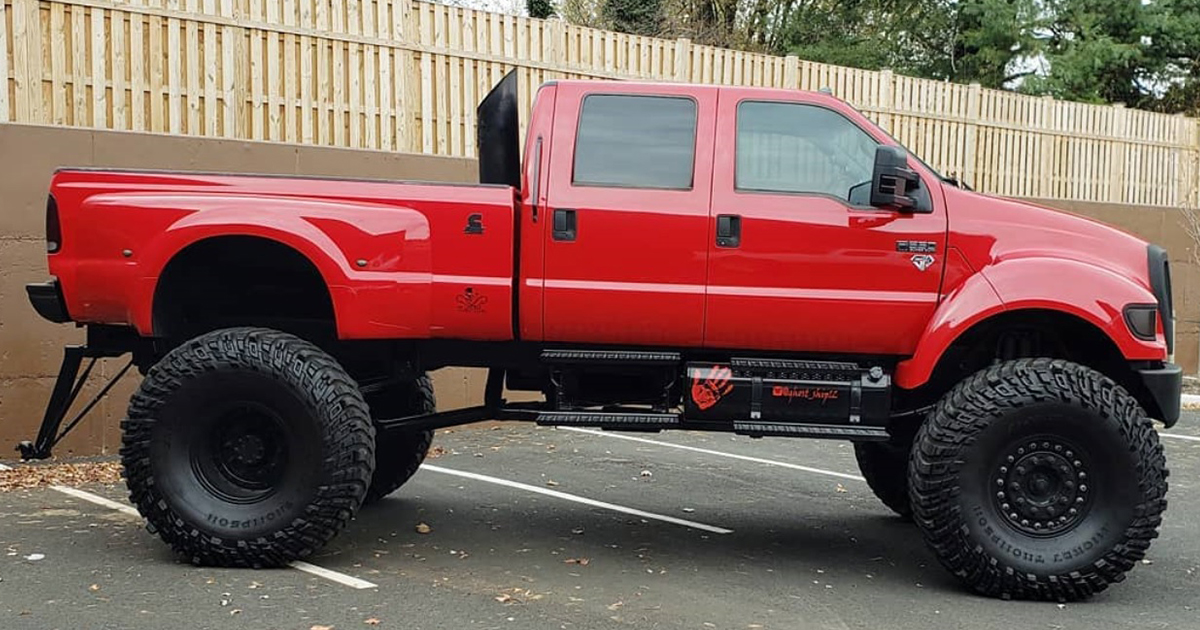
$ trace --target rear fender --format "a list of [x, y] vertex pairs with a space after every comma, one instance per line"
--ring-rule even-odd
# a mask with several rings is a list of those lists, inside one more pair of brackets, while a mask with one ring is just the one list
[[[431, 258], [428, 219], [417, 210], [370, 204], [207, 194], [202, 196], [154, 197], [154, 204], [186, 213], [148, 244], [137, 260], [140, 273], [131, 298], [133, 324], [144, 335], [152, 334], [153, 296], [165, 265], [188, 246], [210, 238], [229, 236], [255, 236], [286, 244], [307, 258], [317, 268], [330, 292], [339, 338], [428, 337], [430, 329]], [[145, 199], [135, 205], [146, 207]]]
[[919, 387], [928, 381], [947, 348], [971, 328], [1002, 312], [1032, 309], [1056, 311], [1075, 316], [1092, 324], [1106, 335], [1128, 360], [1166, 360], [1166, 341], [1160, 329], [1155, 341], [1139, 340], [1128, 331], [1123, 316], [1124, 305], [1137, 303], [1152, 304], [1156, 301], [1150, 290], [1133, 280], [1088, 263], [1064, 259], [1020, 258], [1000, 262], [972, 275], [946, 295], [923, 334], [916, 353], [909, 359], [898, 364], [895, 379], [896, 386], [907, 389]]

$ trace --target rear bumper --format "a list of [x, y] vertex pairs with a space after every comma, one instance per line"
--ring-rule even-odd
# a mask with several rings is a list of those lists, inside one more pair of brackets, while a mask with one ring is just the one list
[[[1167, 427], [1171, 427], [1177, 422], [1181, 414], [1182, 368], [1174, 363], [1164, 363], [1162, 367], [1141, 369], [1137, 370], [1147, 390], [1157, 405], [1158, 414], [1157, 419], [1162, 420]], [[1155, 410], [1146, 410], [1153, 415]]]
[[64, 323], [70, 321], [58, 279], [47, 282], [26, 284], [26, 289], [30, 302], [38, 314], [49, 321], [56, 323]]

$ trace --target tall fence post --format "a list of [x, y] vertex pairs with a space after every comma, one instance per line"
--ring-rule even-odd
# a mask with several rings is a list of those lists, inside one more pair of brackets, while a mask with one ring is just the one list
[[674, 71], [673, 78], [675, 82], [687, 82], [691, 80], [691, 52], [692, 48], [690, 39], [686, 38], [678, 38], [675, 43]]
[[13, 61], [11, 70], [15, 83], [15, 121], [25, 123], [42, 123], [44, 110], [42, 95], [42, 43], [40, 19], [40, 4], [38, 0], [13, 0], [12, 9], [13, 30], [12, 35]]
[[419, 150], [417, 145], [416, 114], [419, 107], [419, 95], [415, 72], [416, 58], [413, 50], [417, 47], [418, 31], [417, 16], [413, 10], [412, 0], [396, 0], [393, 13], [393, 36], [399, 43], [401, 47], [396, 56], [396, 66], [393, 70], [394, 79], [399, 87], [396, 105], [397, 147], [398, 151], [410, 151]]
[[784, 83], [782, 87], [794, 90], [799, 88], [799, 61], [797, 56], [788, 54], [785, 58], [784, 75]]
[[982, 112], [982, 89], [979, 83], [971, 83], [968, 87], [965, 136], [965, 149], [966, 157], [964, 178], [973, 186], [985, 191], [982, 185], [982, 171], [983, 157], [979, 153], [979, 122]]
[[874, 105], [880, 109], [878, 121], [879, 126], [889, 133], [892, 131], [892, 123], [894, 74], [891, 69], [885, 69], [879, 72], [879, 85], [877, 101]]
[[1040, 100], [1040, 117], [1039, 132], [1036, 136], [1039, 150], [1039, 160], [1036, 165], [1037, 185], [1034, 192], [1035, 196], [1046, 198], [1054, 196], [1054, 149], [1057, 137], [1053, 135], [1051, 121], [1055, 105], [1054, 99], [1048, 95], [1044, 95]]
[[1111, 144], [1108, 180], [1109, 185], [1108, 200], [1114, 203], [1125, 203], [1125, 180], [1127, 164], [1129, 153], [1129, 145], [1125, 142], [1128, 126], [1128, 113], [1123, 103], [1114, 103], [1113, 108], [1113, 123], [1111, 134], [1114, 139]]
[[8, 30], [7, 12], [5, 2], [0, 0], [0, 122], [5, 122], [12, 118], [9, 110], [8, 83], [10, 73], [7, 52], [7, 42], [10, 37]]

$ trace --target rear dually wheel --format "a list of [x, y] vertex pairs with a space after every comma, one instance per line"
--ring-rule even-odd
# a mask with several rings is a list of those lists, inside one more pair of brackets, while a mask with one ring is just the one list
[[122, 462], [131, 500], [155, 532], [185, 558], [195, 564], [226, 566], [277, 566], [312, 554], [342, 530], [364, 500], [374, 467], [374, 428], [356, 384], [333, 358], [310, 343], [288, 334], [262, 328], [235, 328], [206, 333], [174, 349], [151, 369], [132, 399], [123, 428]]

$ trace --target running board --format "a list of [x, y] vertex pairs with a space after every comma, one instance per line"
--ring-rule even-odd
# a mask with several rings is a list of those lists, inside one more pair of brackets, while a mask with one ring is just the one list
[[681, 362], [681, 353], [675, 352], [588, 350], [560, 349], [547, 349], [540, 354], [543, 363], [562, 363], [577, 364], [581, 363], [598, 364], [646, 365], [675, 365]]
[[539, 426], [581, 426], [634, 431], [658, 431], [666, 429], [679, 428], [682, 420], [678, 414], [642, 413], [623, 413], [580, 411], [547, 411], [537, 414], [536, 421]]
[[858, 441], [886, 441], [891, 437], [884, 427], [802, 424], [751, 422], [734, 422], [734, 433], [753, 437], [776, 436], [833, 439], [848, 439]]

